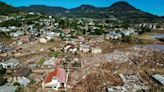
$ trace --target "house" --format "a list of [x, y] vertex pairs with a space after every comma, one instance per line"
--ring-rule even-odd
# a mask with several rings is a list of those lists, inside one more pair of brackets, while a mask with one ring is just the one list
[[119, 75], [124, 85], [123, 85], [128, 91], [129, 92], [136, 91], [144, 89], [148, 89], [148, 86], [145, 86], [143, 81], [144, 80], [139, 77], [137, 76], [139, 75], [132, 74], [128, 75], [130, 74], [124, 74], [120, 73]]
[[0, 52], [4, 52], [3, 51], [5, 47], [4, 43], [0, 43]]
[[151, 76], [153, 77], [153, 78], [163, 85], [164, 85], [164, 75], [156, 74]]
[[82, 42], [86, 41], [84, 40], [86, 39], [82, 36], [77, 36], [78, 40]]
[[13, 37], [23, 36], [25, 33], [22, 31], [18, 31], [10, 33], [10, 36]]
[[0, 31], [4, 32], [8, 32], [11, 31], [11, 30], [5, 27], [0, 27]]
[[29, 67], [26, 67], [22, 68], [17, 71], [13, 74], [13, 82], [18, 82], [19, 84], [24, 86], [25, 88], [30, 82], [30, 80], [26, 77], [31, 73], [31, 69], [27, 68]]
[[15, 26], [9, 26], [8, 28], [12, 30], [16, 30], [18, 28]]
[[53, 37], [48, 36], [44, 37], [48, 40], [46, 41], [49, 41], [53, 39]]
[[66, 34], [69, 34], [71, 31], [71, 29], [65, 29], [62, 31]]
[[29, 12], [30, 15], [34, 15], [36, 13], [33, 12]]
[[118, 39], [122, 37], [123, 36], [119, 33], [113, 32], [109, 32], [106, 36], [105, 38], [108, 39], [114, 39], [112, 40], [117, 39]]
[[46, 32], [46, 36], [50, 37], [52, 37], [50, 38], [55, 37], [55, 33], [53, 32]]
[[42, 43], [47, 43], [47, 39], [45, 38], [40, 38], [39, 42]]
[[16, 58], [12, 58], [6, 61], [0, 62], [0, 65], [2, 65], [2, 67], [7, 69], [8, 68], [17, 68], [15, 67], [19, 64], [19, 60], [15, 59]]
[[100, 43], [104, 41], [105, 36], [103, 35], [98, 36], [96, 37], [96, 41]]
[[59, 32], [55, 32], [54, 36], [55, 34], [55, 37], [58, 37], [62, 34]]
[[64, 52], [76, 52], [77, 50], [76, 46], [73, 44], [69, 44], [64, 47]]
[[96, 24], [92, 21], [91, 21], [87, 24], [90, 26], [94, 26]]
[[103, 50], [99, 47], [95, 47], [97, 48], [91, 48], [91, 53], [96, 54], [97, 53], [101, 53], [102, 51]]
[[20, 36], [19, 39], [22, 43], [26, 43], [30, 41], [29, 36]]
[[79, 49], [80, 51], [85, 53], [89, 52], [90, 48], [90, 46], [86, 45], [80, 45]]
[[120, 32], [126, 36], [128, 36], [132, 34], [135, 34], [135, 29], [131, 28], [130, 28], [123, 30]]
[[55, 89], [53, 90], [57, 90], [61, 87], [66, 87], [66, 70], [62, 68], [58, 67], [57, 69], [49, 73], [48, 74], [45, 79], [42, 83], [42, 87], [43, 89], [47, 87], [50, 88]]
[[45, 66], [49, 66], [49, 67], [53, 66], [57, 66], [55, 64], [55, 58], [53, 56], [51, 59], [47, 60], [42, 64]]
[[81, 67], [81, 62], [78, 58], [75, 58], [71, 61], [72, 67]]
[[106, 92], [127, 92], [127, 89], [123, 86], [111, 86], [106, 88]]
[[17, 88], [17, 86], [7, 85], [2, 85], [4, 86], [0, 86], [0, 92], [15, 92]]
[[0, 43], [0, 53], [4, 53], [12, 50], [11, 48], [7, 46], [3, 43]]

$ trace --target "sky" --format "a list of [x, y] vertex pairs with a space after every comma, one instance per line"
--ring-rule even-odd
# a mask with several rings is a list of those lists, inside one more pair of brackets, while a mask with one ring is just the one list
[[107, 7], [116, 2], [121, 1], [126, 1], [138, 9], [157, 15], [162, 16], [164, 16], [164, 0], [0, 0], [1, 1], [2, 1], [6, 3], [16, 7], [21, 6], [38, 5], [56, 6], [64, 7], [70, 9], [70, 8], [74, 8], [84, 4], [87, 4], [99, 7]]

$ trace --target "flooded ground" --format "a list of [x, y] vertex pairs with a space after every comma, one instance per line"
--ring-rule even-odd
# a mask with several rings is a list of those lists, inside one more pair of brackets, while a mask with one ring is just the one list
[[164, 45], [160, 45], [156, 44], [153, 45], [153, 44], [149, 45], [135, 45], [135, 47], [142, 48], [150, 49], [159, 50], [163, 52], [164, 50]]
[[152, 37], [157, 38], [164, 38], [164, 34], [156, 34], [152, 35]]
[[[147, 44], [145, 45], [135, 45], [135, 47], [140, 48], [152, 49], [157, 50], [164, 51], [164, 45], [162, 44]], [[160, 39], [164, 38], [164, 34], [155, 34], [151, 35], [153, 38]]]

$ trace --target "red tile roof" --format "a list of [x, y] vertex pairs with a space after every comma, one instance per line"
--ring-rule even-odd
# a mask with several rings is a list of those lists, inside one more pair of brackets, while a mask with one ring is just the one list
[[66, 82], [66, 70], [62, 68], [58, 68], [54, 71], [49, 73], [46, 78], [45, 81], [45, 83], [51, 82], [51, 81], [53, 77], [57, 77], [59, 82], [64, 83]]

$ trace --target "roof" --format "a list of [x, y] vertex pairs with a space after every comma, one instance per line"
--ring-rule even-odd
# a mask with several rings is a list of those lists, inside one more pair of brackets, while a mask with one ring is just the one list
[[15, 64], [19, 63], [19, 60], [15, 59], [16, 58], [12, 58], [2, 63], [8, 64], [11, 63]]
[[66, 70], [62, 68], [58, 67], [55, 71], [49, 73], [47, 76], [45, 80], [45, 83], [51, 82], [51, 81], [53, 77], [57, 77], [59, 82], [64, 83], [66, 82]]
[[17, 88], [16, 86], [0, 86], [0, 92], [15, 92]]
[[156, 74], [152, 76], [154, 78], [158, 81], [163, 85], [164, 85], [164, 75]]
[[43, 63], [43, 65], [54, 65], [55, 63], [55, 58], [52, 58], [48, 60]]

